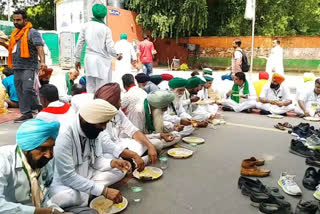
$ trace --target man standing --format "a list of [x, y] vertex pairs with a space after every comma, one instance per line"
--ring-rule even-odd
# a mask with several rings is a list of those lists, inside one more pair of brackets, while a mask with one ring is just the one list
[[131, 72], [131, 67], [132, 63], [134, 66], [136, 63], [137, 57], [135, 52], [131, 43], [128, 42], [127, 38], [127, 34], [123, 33], [120, 36], [120, 40], [116, 42], [115, 47], [116, 50], [121, 54], [123, 58], [119, 61], [116, 61], [115, 63], [115, 67], [116, 77], [114, 82], [116, 82], [119, 84], [120, 84], [122, 76], [127, 73]]
[[144, 73], [148, 76], [152, 75], [153, 67], [153, 55], [157, 53], [152, 42], [151, 43], [149, 36], [147, 35], [145, 35], [143, 36], [144, 40], [139, 44], [140, 56], [140, 60], [143, 66], [143, 73]]
[[90, 93], [95, 93], [95, 91], [103, 85], [107, 83], [112, 81], [112, 57], [116, 57], [119, 61], [122, 57], [117, 54], [114, 48], [114, 43], [112, 39], [112, 33], [109, 27], [105, 24], [104, 19], [107, 14], [107, 9], [104, 5], [100, 4], [95, 4], [92, 8], [93, 16], [92, 20], [84, 24], [79, 36], [78, 42], [75, 55], [76, 60], [75, 67], [78, 72], [81, 68], [80, 59], [82, 50], [85, 42], [86, 44], [85, 69], [87, 81], [87, 91]]
[[316, 79], [314, 89], [312, 89], [301, 95], [300, 96], [298, 101], [299, 107], [296, 108], [296, 112], [297, 114], [305, 116], [305, 117], [314, 116], [320, 112], [320, 79]]
[[234, 39], [232, 44], [234, 49], [233, 55], [232, 58], [231, 75], [233, 78], [235, 74], [239, 72], [242, 72], [242, 67], [241, 69], [242, 63], [242, 57], [241, 40], [237, 39]]
[[250, 84], [249, 83], [246, 78], [245, 73], [241, 72], [239, 72], [235, 74], [234, 79], [234, 84], [232, 88], [226, 95], [227, 99], [223, 105], [223, 110], [232, 110], [236, 112], [241, 112], [243, 111], [250, 112], [251, 108], [255, 108], [256, 106], [256, 98], [257, 100], [255, 88]]
[[257, 108], [261, 109], [261, 114], [284, 114], [289, 111], [294, 110], [294, 105], [292, 105], [292, 99], [290, 98], [290, 94], [289, 89], [282, 84], [282, 83], [285, 79], [284, 77], [276, 73], [272, 75], [272, 81], [270, 85], [268, 84], [265, 85], [259, 97], [259, 101], [257, 104]]
[[44, 51], [43, 49], [44, 43], [39, 32], [32, 28], [32, 24], [28, 21], [26, 12], [21, 10], [14, 11], [13, 19], [16, 29], [12, 32], [10, 41], [8, 46], [4, 43], [0, 43], [3, 46], [7, 48], [9, 53], [8, 64], [10, 68], [13, 68], [14, 72], [14, 80], [19, 102], [19, 109], [23, 116], [13, 121], [19, 123], [29, 119], [33, 118], [32, 110], [39, 110], [40, 107], [37, 95], [35, 90], [35, 86], [37, 77], [37, 72], [39, 68], [38, 55], [40, 59], [40, 70], [46, 70], [45, 57]]
[[274, 40], [272, 44], [273, 46], [273, 47], [269, 56], [267, 59], [266, 72], [271, 76], [274, 74], [272, 73], [277, 73], [281, 75], [284, 75], [283, 56], [283, 49], [280, 45], [280, 41], [278, 40]]

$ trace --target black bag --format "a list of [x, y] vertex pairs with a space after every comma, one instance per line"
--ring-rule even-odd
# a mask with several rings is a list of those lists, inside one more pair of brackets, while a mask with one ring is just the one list
[[241, 50], [236, 50], [239, 51], [240, 51], [242, 55], [242, 61], [241, 68], [242, 72], [248, 72], [250, 69], [250, 63], [249, 65], [248, 59], [245, 53]]

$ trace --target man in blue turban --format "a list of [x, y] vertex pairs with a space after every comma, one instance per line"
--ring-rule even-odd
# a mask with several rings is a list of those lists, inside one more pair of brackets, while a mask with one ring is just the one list
[[4, 199], [0, 202], [0, 213], [18, 213], [18, 212], [26, 214], [43, 213], [61, 213], [64, 211], [57, 206], [51, 204], [49, 208], [46, 202], [47, 196], [45, 193], [49, 186], [53, 176], [53, 169], [50, 161], [53, 157], [53, 149], [60, 125], [58, 122], [53, 122], [49, 123], [38, 119], [32, 119], [22, 124], [19, 128], [16, 134], [16, 145], [3, 146], [0, 150], [0, 198]]
[[116, 51], [112, 37], [112, 32], [110, 28], [105, 24], [104, 19], [107, 14], [107, 9], [105, 5], [99, 4], [95, 4], [92, 8], [93, 17], [90, 22], [85, 23], [80, 33], [76, 48], [75, 55], [76, 60], [75, 67], [78, 72], [81, 68], [81, 62], [80, 64], [82, 50], [86, 42], [86, 54], [84, 64], [84, 68], [86, 75], [86, 85], [88, 93], [94, 93], [103, 85], [112, 81], [112, 57], [115, 57], [119, 60], [123, 59], [119, 51]]

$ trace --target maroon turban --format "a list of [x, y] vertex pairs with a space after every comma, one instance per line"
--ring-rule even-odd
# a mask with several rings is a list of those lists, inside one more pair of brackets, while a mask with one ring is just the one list
[[107, 101], [114, 106], [118, 106], [119, 104], [121, 91], [120, 87], [118, 83], [108, 83], [99, 88], [96, 92], [94, 96], [95, 99], [102, 99], [106, 101]]

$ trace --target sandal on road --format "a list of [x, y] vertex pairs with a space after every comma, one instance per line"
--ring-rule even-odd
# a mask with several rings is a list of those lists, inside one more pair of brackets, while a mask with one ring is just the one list
[[284, 126], [282, 127], [289, 128], [293, 128], [293, 126], [287, 122], [284, 123], [280, 125]]
[[280, 123], [277, 124], [273, 126], [275, 127], [275, 128], [283, 131], [286, 130], [284, 126]]

